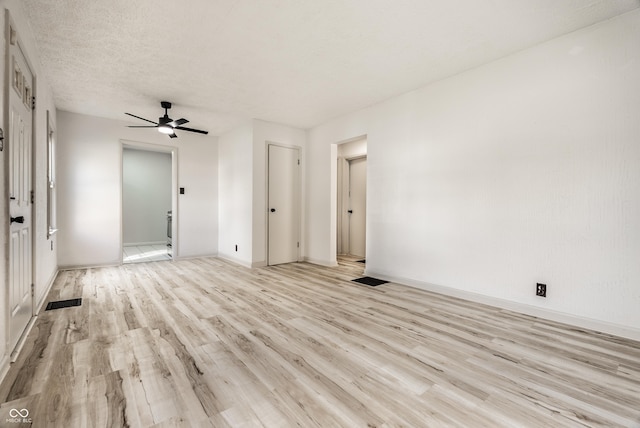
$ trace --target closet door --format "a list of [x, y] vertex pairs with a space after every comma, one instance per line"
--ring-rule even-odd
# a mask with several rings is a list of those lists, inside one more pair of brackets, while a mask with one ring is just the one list
[[298, 261], [299, 254], [300, 204], [299, 149], [274, 145], [268, 145], [268, 264], [273, 265]]

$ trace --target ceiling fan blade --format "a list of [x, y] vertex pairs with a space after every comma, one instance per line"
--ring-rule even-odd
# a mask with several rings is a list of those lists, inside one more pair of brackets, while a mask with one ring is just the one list
[[130, 113], [126, 113], [125, 111], [125, 115], [126, 114], [133, 117], [149, 122], [154, 124], [157, 125], [157, 123], [147, 119], [143, 118], [139, 116], [134, 115]]
[[[177, 138], [175, 131], [176, 129], [181, 130], [203, 134], [208, 134], [208, 131], [206, 131], [180, 126], [190, 122], [184, 118], [173, 120], [168, 116], [168, 111], [171, 107], [171, 102], [162, 101], [161, 106], [165, 109], [165, 113], [157, 122], [129, 113], [124, 113], [133, 117], [153, 124], [153, 126], [147, 125], [132, 125], [127, 127], [134, 128], [158, 128], [161, 132], [171, 131], [171, 133], [167, 134], [170, 138]], [[171, 129], [164, 129], [169, 127]]]
[[189, 122], [187, 119], [181, 118], [182, 119], [175, 120], [168, 123], [166, 124], [174, 128], [180, 126]]
[[206, 131], [190, 128], [179, 126], [178, 126], [173, 129], [175, 129], [187, 131], [199, 133], [204, 134], [208, 134], [208, 131]]

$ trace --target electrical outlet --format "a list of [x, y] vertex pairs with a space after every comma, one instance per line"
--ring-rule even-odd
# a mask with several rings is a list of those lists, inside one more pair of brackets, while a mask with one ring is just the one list
[[538, 283], [537, 282], [536, 289], [536, 294], [537, 296], [546, 297], [546, 288], [547, 288], [546, 284]]

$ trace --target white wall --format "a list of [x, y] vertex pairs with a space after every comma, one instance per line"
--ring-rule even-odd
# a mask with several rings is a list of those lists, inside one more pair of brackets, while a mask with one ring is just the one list
[[[174, 140], [178, 146], [178, 187], [185, 187], [185, 195], [178, 195], [177, 232], [179, 240], [178, 245], [179, 257], [193, 257], [217, 255], [218, 233], [218, 156], [217, 137], [185, 132], [181, 132], [178, 138]], [[173, 220], [176, 221], [176, 213]]]
[[[305, 235], [305, 259], [310, 262], [328, 266], [336, 266], [337, 238], [337, 170], [338, 144], [366, 134], [371, 125], [369, 117], [369, 109], [365, 109], [344, 116], [308, 131], [306, 164], [307, 194], [305, 201], [306, 220]], [[368, 193], [372, 190], [368, 181]], [[368, 157], [368, 168], [371, 161]]]
[[338, 157], [346, 159], [363, 156], [366, 156], [367, 152], [367, 142], [366, 137], [362, 137], [364, 138], [359, 138], [354, 141], [349, 141], [342, 143], [338, 144], [337, 149], [337, 153]]
[[[270, 142], [286, 146], [299, 147], [303, 157], [306, 144], [306, 135], [305, 131], [287, 126], [259, 120], [253, 120], [219, 138], [219, 203], [220, 233], [219, 252], [220, 256], [250, 267], [262, 266], [266, 265], [267, 225], [267, 208], [266, 204], [267, 192], [267, 147]], [[238, 252], [234, 251], [238, 244]]]
[[[267, 199], [268, 195], [267, 182], [267, 156], [268, 144], [272, 143], [284, 146], [300, 148], [302, 169], [301, 174], [302, 201], [305, 197], [304, 161], [306, 146], [306, 132], [299, 129], [260, 120], [253, 120], [253, 145], [254, 149], [253, 170], [253, 186], [254, 190], [253, 199], [253, 266], [265, 266], [267, 261], [267, 228], [268, 214]], [[304, 248], [304, 239], [301, 231], [301, 248]], [[304, 219], [304, 207], [301, 207], [301, 215]], [[305, 227], [302, 219], [302, 227]]]
[[172, 209], [172, 163], [171, 154], [167, 153], [125, 148], [123, 152], [123, 241], [125, 245], [133, 245], [149, 243], [165, 243], [167, 239], [167, 211]]
[[130, 129], [125, 126], [129, 123], [60, 111], [58, 115], [58, 191], [59, 263], [60, 267], [117, 264], [121, 261], [121, 214], [122, 140], [134, 141], [164, 146], [177, 147], [178, 168], [178, 187], [185, 187], [185, 195], [178, 195], [178, 209], [174, 216], [177, 227], [178, 247], [174, 249], [179, 257], [191, 257], [217, 254], [217, 231], [217, 137], [183, 133], [176, 139], [170, 139], [152, 130]]
[[[309, 176], [307, 214], [308, 258], [330, 265], [335, 260], [334, 143], [359, 135], [368, 135], [368, 237], [367, 274], [399, 280], [416, 286], [434, 289], [640, 339], [640, 191], [640, 79], [640, 10], [573, 33], [327, 123], [309, 131]], [[548, 284], [547, 299], [534, 296], [536, 281]]]
[[[36, 46], [20, 2], [16, 0], [0, 0], [0, 10], [2, 14], [0, 21], [0, 41], [2, 54], [0, 56], [0, 80], [4, 89], [5, 75], [5, 58], [6, 42], [5, 13], [8, 9], [24, 46], [33, 73], [36, 77], [36, 84], [34, 91], [37, 101], [33, 117], [34, 125], [33, 147], [34, 151], [34, 176], [33, 189], [35, 193], [35, 199], [33, 215], [34, 221], [34, 279], [36, 309], [42, 304], [57, 272], [57, 236], [47, 239], [48, 226], [47, 221], [47, 111], [51, 112], [54, 123], [56, 115], [51, 92], [45, 76], [41, 73]], [[0, 192], [3, 196], [0, 200], [0, 226], [3, 230], [0, 234], [0, 280], [3, 284], [8, 284], [7, 259], [7, 238], [9, 227], [9, 218], [8, 213], [6, 179], [0, 182]], [[13, 350], [7, 349], [8, 331], [7, 313], [8, 296], [4, 289], [0, 294], [0, 380], [8, 366], [8, 355]], [[5, 149], [0, 154], [0, 176], [5, 177], [8, 158], [7, 140], [5, 140]], [[0, 116], [3, 122], [2, 128], [6, 139], [8, 136], [8, 127], [5, 121], [4, 100], [7, 95], [3, 90], [0, 105]]]
[[218, 151], [219, 167], [218, 185], [219, 203], [219, 235], [218, 252], [219, 256], [235, 261], [246, 266], [250, 266], [252, 262], [252, 232], [253, 156], [252, 139], [253, 131], [251, 123], [246, 124], [219, 137]]

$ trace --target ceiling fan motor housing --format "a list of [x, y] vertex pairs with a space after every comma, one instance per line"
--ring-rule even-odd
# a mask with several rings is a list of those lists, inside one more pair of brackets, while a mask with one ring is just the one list
[[159, 118], [158, 122], [159, 126], [165, 125], [166, 124], [172, 121], [169, 117], [168, 114], [168, 109], [170, 109], [172, 105], [171, 102], [165, 101], [161, 101], [161, 107], [165, 109], [165, 113], [164, 116]]

